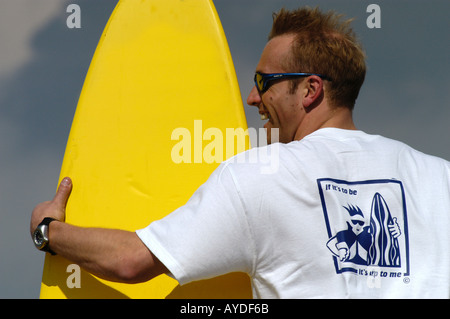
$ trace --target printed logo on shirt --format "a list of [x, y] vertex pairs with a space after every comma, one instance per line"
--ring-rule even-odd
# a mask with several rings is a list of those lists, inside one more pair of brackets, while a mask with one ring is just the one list
[[409, 252], [407, 214], [403, 184], [397, 180], [374, 180], [354, 182], [326, 178], [317, 180], [329, 240], [325, 244], [334, 262], [336, 273], [351, 272], [364, 276], [374, 276], [396, 278], [409, 276]]

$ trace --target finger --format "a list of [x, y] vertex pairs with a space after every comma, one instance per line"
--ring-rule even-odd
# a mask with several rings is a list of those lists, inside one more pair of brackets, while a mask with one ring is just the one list
[[64, 209], [67, 203], [67, 201], [71, 192], [72, 188], [72, 182], [70, 178], [66, 177], [61, 181], [61, 182], [56, 193], [54, 198], [53, 201], [59, 207]]

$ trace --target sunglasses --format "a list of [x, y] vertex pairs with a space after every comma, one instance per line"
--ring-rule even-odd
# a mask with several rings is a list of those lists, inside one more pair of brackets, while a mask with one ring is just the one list
[[274, 73], [268, 74], [264, 73], [256, 72], [254, 78], [255, 85], [257, 89], [260, 94], [266, 92], [273, 83], [273, 82], [277, 80], [294, 78], [301, 77], [305, 77], [314, 75], [318, 76], [323, 79], [331, 81], [331, 79], [326, 76], [318, 74], [312, 73]]
[[362, 226], [366, 223], [364, 221], [356, 220], [351, 220], [352, 223], [356, 226], [357, 224], [361, 226]]

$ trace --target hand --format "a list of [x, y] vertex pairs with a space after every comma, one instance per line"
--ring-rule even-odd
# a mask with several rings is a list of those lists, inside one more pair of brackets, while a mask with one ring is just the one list
[[34, 209], [32, 213], [30, 224], [30, 233], [32, 234], [41, 221], [46, 217], [51, 217], [61, 221], [65, 221], [65, 210], [67, 203], [69, 197], [72, 189], [72, 182], [70, 178], [67, 177], [62, 180], [54, 197], [53, 200], [41, 203], [37, 205]]
[[349, 255], [349, 250], [346, 248], [340, 248], [338, 252], [339, 252], [339, 258], [341, 262], [342, 262], [348, 259]]
[[391, 234], [394, 238], [398, 238], [401, 234], [400, 226], [399, 226], [397, 222], [397, 218], [395, 216], [393, 219], [393, 223], [388, 225], [388, 228]]

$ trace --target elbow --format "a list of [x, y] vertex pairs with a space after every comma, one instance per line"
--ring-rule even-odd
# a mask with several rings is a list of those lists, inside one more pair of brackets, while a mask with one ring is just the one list
[[142, 242], [134, 233], [125, 246], [122, 246], [117, 252], [114, 264], [114, 274], [117, 280], [116, 281], [127, 283], [140, 283], [145, 282], [163, 273], [167, 272], [167, 269], [159, 260]]
[[116, 271], [118, 281], [126, 283], [140, 283], [145, 282], [161, 274], [168, 272], [167, 268], [160, 262], [158, 258], [151, 253], [145, 246], [141, 246], [140, 249], [130, 250], [123, 254], [121, 258], [117, 258], [118, 261]]
[[134, 256], [126, 256], [125, 258], [120, 258], [115, 268], [114, 274], [115, 272], [116, 281], [124, 283], [132, 284], [145, 282], [153, 278], [151, 269], [148, 269], [139, 259]]

